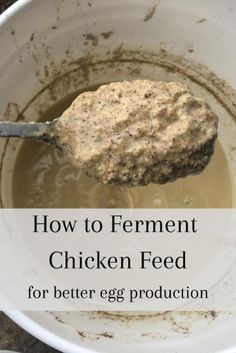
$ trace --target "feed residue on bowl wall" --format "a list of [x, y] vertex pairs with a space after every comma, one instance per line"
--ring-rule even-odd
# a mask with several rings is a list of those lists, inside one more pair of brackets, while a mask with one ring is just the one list
[[155, 14], [157, 7], [160, 1], [161, 0], [155, 0], [153, 5], [149, 8], [143, 20], [145, 22], [147, 22], [152, 19], [152, 18]]

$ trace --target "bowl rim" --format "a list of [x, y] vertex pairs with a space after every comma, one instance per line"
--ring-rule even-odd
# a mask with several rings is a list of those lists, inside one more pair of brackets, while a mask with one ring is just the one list
[[12, 320], [17, 324], [35, 337], [41, 341], [58, 350], [65, 353], [97, 353], [98, 351], [93, 350], [80, 346], [69, 341], [63, 338], [58, 335], [51, 332], [50, 331], [34, 321], [34, 320], [28, 317], [26, 313], [17, 310], [15, 311], [5, 311], [4, 313]]
[[18, 0], [16, 1], [0, 14], [0, 27], [7, 22], [8, 18], [14, 16], [20, 10], [27, 6], [28, 4], [32, 3], [33, 0]]

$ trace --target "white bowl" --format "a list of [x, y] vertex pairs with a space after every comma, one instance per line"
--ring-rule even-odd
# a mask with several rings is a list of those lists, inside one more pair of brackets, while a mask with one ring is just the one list
[[[20, 0], [0, 16], [0, 34], [1, 38], [0, 75], [1, 90], [0, 99], [0, 116], [4, 119], [16, 120], [20, 117], [26, 120], [36, 120], [42, 111], [66, 95], [95, 84], [113, 80], [130, 79], [135, 77], [172, 80], [186, 80], [193, 90], [206, 96], [220, 117], [220, 139], [230, 161], [232, 175], [235, 175], [235, 153], [231, 152], [236, 134], [235, 124], [232, 117], [235, 113], [235, 93], [222, 81], [216, 79], [210, 71], [214, 72], [236, 88], [236, 49], [235, 2], [226, 0], [197, 1], [193, 0], [163, 0], [159, 1], [147, 0], [33, 0]], [[48, 344], [64, 352], [81, 352], [166, 353], [236, 352], [236, 343], [235, 332], [236, 318], [234, 314], [192, 313], [145, 314], [142, 316], [133, 314], [120, 316], [103, 313], [70, 313], [26, 312], [7, 312], [12, 319], [32, 334]], [[12, 207], [11, 181], [13, 166], [17, 150], [20, 145], [20, 141], [0, 142], [1, 174], [1, 207]], [[190, 63], [192, 60], [205, 65], [210, 69]], [[165, 54], [171, 52], [172, 56]]]

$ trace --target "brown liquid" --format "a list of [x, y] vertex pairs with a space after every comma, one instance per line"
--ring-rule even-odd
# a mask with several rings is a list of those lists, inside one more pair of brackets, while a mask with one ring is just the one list
[[[217, 141], [214, 155], [209, 165], [201, 175], [187, 177], [165, 185], [150, 185], [141, 187], [127, 188], [109, 185], [104, 185], [84, 175], [71, 165], [62, 154], [53, 147], [33, 141], [25, 140], [22, 144], [14, 167], [13, 186], [13, 199], [14, 207], [23, 208], [105, 208], [109, 207], [170, 208], [232, 208], [232, 186], [230, 173], [226, 157], [219, 141]], [[65, 99], [51, 108], [41, 117], [42, 122], [61, 115], [75, 97], [75, 96]]]

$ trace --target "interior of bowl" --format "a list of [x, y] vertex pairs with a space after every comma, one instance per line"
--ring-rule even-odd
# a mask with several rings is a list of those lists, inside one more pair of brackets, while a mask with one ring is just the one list
[[[65, 97], [74, 97], [76, 93], [98, 86], [106, 82], [137, 79], [145, 79], [185, 82], [195, 94], [205, 97], [219, 118], [219, 142], [229, 169], [230, 181], [219, 189], [218, 200], [223, 200], [228, 187], [231, 195], [230, 203], [219, 203], [215, 207], [234, 207], [234, 197], [236, 169], [235, 137], [236, 95], [232, 87], [236, 87], [235, 66], [236, 46], [235, 48], [234, 6], [225, 1], [192, 1], [182, 0], [177, 2], [173, 0], [153, 1], [140, 0], [98, 1], [73, 0], [69, 2], [48, 0], [43, 0], [39, 2], [22, 0], [6, 13], [0, 21], [1, 42], [4, 52], [0, 59], [0, 78], [1, 84], [0, 109], [2, 119], [15, 120], [35, 121], [44, 116], [54, 118], [58, 112], [52, 108], [61, 103]], [[235, 323], [233, 316], [227, 313], [204, 312], [132, 313], [74, 313], [64, 312], [50, 313], [34, 312], [25, 314], [11, 313], [11, 317], [41, 339], [63, 351], [74, 352], [80, 347], [96, 351], [111, 352], [155, 352], [159, 349], [166, 352], [201, 352], [208, 346], [210, 351], [219, 351], [233, 346], [234, 338], [231, 329]], [[17, 140], [7, 140], [0, 143], [0, 167], [1, 207], [16, 207], [14, 200], [14, 176], [16, 160], [23, 142]], [[215, 176], [224, 174], [224, 165], [218, 164], [211, 178], [220, 183]], [[206, 202], [199, 207], [214, 207], [211, 203]]]

